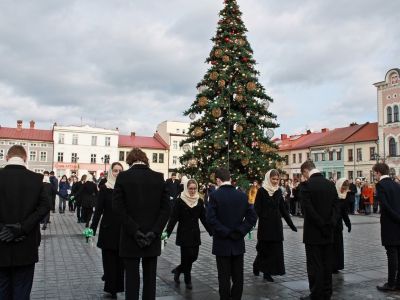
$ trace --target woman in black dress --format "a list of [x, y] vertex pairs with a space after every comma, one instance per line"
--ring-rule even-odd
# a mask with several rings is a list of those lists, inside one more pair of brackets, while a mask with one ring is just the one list
[[119, 173], [123, 171], [122, 165], [115, 161], [110, 167], [108, 174], [108, 179], [106, 183], [100, 187], [95, 210], [91, 226], [96, 236], [97, 227], [101, 217], [102, 216], [97, 246], [102, 249], [102, 258], [104, 273], [104, 291], [110, 294], [108, 298], [117, 299], [117, 292], [124, 292], [124, 268], [123, 259], [119, 257], [120, 230], [121, 226], [118, 220], [115, 216], [112, 210], [112, 195], [114, 190], [115, 180]]
[[337, 221], [337, 225], [333, 228], [333, 248], [332, 273], [336, 275], [339, 271], [344, 269], [344, 255], [343, 232], [343, 220], [348, 228], [348, 232], [352, 231], [351, 230], [351, 223], [348, 214], [347, 209], [346, 196], [349, 189], [349, 182], [346, 178], [342, 178], [336, 181], [336, 187], [339, 198], [340, 208], [340, 212], [339, 217]]
[[292, 221], [286, 208], [279, 184], [279, 172], [276, 170], [271, 170], [266, 174], [263, 186], [257, 192], [254, 209], [258, 216], [258, 228], [257, 237], [258, 241], [256, 246], [257, 254], [256, 258], [253, 264], [253, 271], [254, 275], [259, 276], [259, 272], [263, 272], [266, 280], [274, 282], [272, 275], [285, 275], [283, 244], [283, 226], [281, 218], [282, 216], [288, 225], [293, 231], [298, 232]]
[[82, 185], [76, 196], [78, 196], [76, 197], [82, 196], [82, 201], [83, 219], [84, 219], [86, 223], [86, 227], [89, 227], [89, 223], [92, 217], [93, 211], [93, 209], [96, 205], [96, 199], [98, 194], [98, 190], [96, 185], [93, 181], [93, 176], [89, 173], [86, 178], [86, 182]]
[[181, 258], [181, 264], [171, 271], [174, 273], [174, 281], [179, 284], [180, 280], [179, 278], [181, 273], [184, 273], [184, 278], [187, 289], [192, 289], [191, 276], [191, 271], [193, 263], [198, 259], [199, 247], [201, 243], [200, 234], [199, 219], [211, 236], [213, 232], [206, 222], [206, 215], [203, 200], [199, 199], [198, 188], [197, 182], [192, 179], [182, 182], [184, 190], [177, 198], [174, 204], [173, 211], [167, 226], [166, 231], [169, 237], [170, 236], [177, 222], [179, 222], [177, 232], [176, 245], [180, 246]]

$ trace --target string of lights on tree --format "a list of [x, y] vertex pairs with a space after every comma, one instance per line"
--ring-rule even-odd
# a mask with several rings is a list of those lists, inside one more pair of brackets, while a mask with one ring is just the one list
[[185, 154], [179, 158], [182, 166], [175, 171], [197, 179], [200, 185], [215, 180], [215, 171], [217, 167], [227, 167], [230, 171], [233, 184], [245, 188], [256, 179], [260, 181], [268, 170], [277, 167], [283, 159], [277, 152], [277, 147], [271, 140], [275, 134], [273, 129], [279, 126], [275, 121], [276, 116], [268, 110], [273, 99], [266, 95], [265, 89], [258, 81], [259, 72], [254, 68], [256, 62], [253, 57], [253, 51], [245, 34], [247, 30], [242, 20], [242, 15], [236, 1], [230, 0], [224, 0], [224, 9], [220, 11], [216, 36], [211, 39], [214, 45], [206, 61], [210, 66], [203, 78], [197, 85], [198, 93], [190, 108], [183, 113], [191, 119], [188, 138], [180, 143]]

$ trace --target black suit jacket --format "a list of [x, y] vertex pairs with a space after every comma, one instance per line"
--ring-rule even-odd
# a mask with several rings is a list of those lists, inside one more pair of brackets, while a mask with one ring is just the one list
[[376, 186], [377, 194], [380, 203], [381, 209], [381, 238], [383, 246], [391, 246], [400, 245], [400, 185], [389, 178], [381, 179]]
[[334, 183], [324, 178], [320, 172], [312, 175], [309, 179], [301, 184], [301, 191], [300, 189], [302, 204], [305, 212], [303, 236], [303, 243], [308, 244], [328, 244], [333, 242], [333, 235], [325, 236], [321, 233], [325, 223], [330, 223], [335, 226], [340, 212], [338, 195]]
[[[171, 212], [171, 205], [169, 199], [169, 193], [162, 174], [154, 171], [145, 165], [138, 164], [133, 166], [128, 170], [120, 173], [116, 180], [113, 196], [113, 211], [122, 226], [120, 234], [120, 256], [127, 258], [153, 257], [161, 254], [161, 235], [170, 216]], [[140, 248], [132, 236], [139, 230], [145, 234], [150, 231], [155, 232], [159, 236], [146, 248]]]
[[277, 190], [271, 198], [268, 193], [264, 188], [260, 188], [257, 192], [256, 198], [255, 200], [254, 209], [258, 216], [259, 220], [258, 225], [257, 238], [258, 240], [273, 241], [284, 241], [283, 230], [283, 226], [281, 218], [283, 217], [288, 225], [292, 227], [293, 223], [286, 209], [281, 189]]
[[357, 186], [353, 183], [349, 185], [349, 191], [347, 193], [346, 197], [346, 201], [349, 203], [354, 203], [355, 201], [355, 195], [357, 191]]
[[99, 191], [97, 200], [96, 207], [93, 217], [91, 227], [94, 231], [96, 233], [99, 222], [101, 217], [100, 227], [97, 246], [100, 248], [105, 249], [115, 250], [119, 249], [120, 233], [121, 226], [118, 220], [114, 214], [112, 210], [112, 201], [113, 189], [109, 189], [105, 185], [101, 186]]
[[166, 180], [166, 184], [169, 192], [170, 197], [174, 197], [173, 198], [174, 201], [178, 196], [180, 193], [180, 184], [181, 184], [179, 180], [175, 179], [174, 183], [171, 178], [170, 178]]
[[78, 196], [76, 197], [81, 197], [80, 201], [83, 208], [92, 208], [96, 206], [96, 201], [98, 193], [97, 185], [91, 181], [87, 181], [81, 186], [80, 186], [79, 190], [76, 195]]
[[26, 239], [17, 243], [8, 243], [0, 242], [0, 267], [29, 265], [38, 262], [38, 248], [40, 235], [39, 228], [40, 221], [49, 213], [51, 199], [48, 194], [43, 182], [43, 175], [27, 170], [24, 166], [14, 165], [7, 165], [4, 169], [0, 170], [0, 230], [7, 224], [11, 224], [20, 223], [26, 237]]

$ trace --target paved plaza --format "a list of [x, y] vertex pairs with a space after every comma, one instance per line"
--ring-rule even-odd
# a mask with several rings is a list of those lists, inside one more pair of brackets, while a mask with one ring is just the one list
[[[75, 215], [68, 213], [64, 215], [52, 214], [51, 222], [46, 231], [42, 231], [42, 242], [39, 249], [40, 261], [36, 266], [35, 278], [32, 293], [32, 299], [101, 299], [104, 295], [103, 291], [101, 253], [95, 244], [86, 244], [81, 232], [84, 228], [84, 224], [77, 224]], [[376, 290], [376, 285], [385, 283], [387, 279], [387, 263], [385, 251], [380, 242], [380, 235], [379, 214], [373, 214], [369, 216], [360, 215], [350, 216], [353, 224], [351, 233], [344, 232], [345, 258], [345, 269], [338, 274], [333, 276], [334, 292], [332, 299], [400, 299], [400, 292], [394, 293], [383, 293]], [[275, 283], [269, 283], [260, 276], [256, 278], [252, 273], [252, 263], [256, 254], [256, 230], [251, 240], [246, 237], [246, 247], [244, 279], [245, 281], [243, 299], [299, 299], [300, 296], [308, 294], [308, 285], [306, 269], [304, 245], [302, 243], [302, 229], [303, 219], [293, 217], [294, 222], [298, 229], [298, 233], [292, 232], [285, 224], [284, 229], [285, 240], [284, 244], [286, 275], [275, 277]], [[157, 288], [157, 299], [161, 300], [196, 299], [203, 299], [210, 300], [219, 299], [217, 273], [215, 257], [211, 255], [212, 240], [203, 229], [202, 240], [198, 261], [194, 264], [192, 273], [193, 290], [185, 290], [182, 274], [180, 286], [174, 283], [171, 271], [180, 262], [179, 247], [175, 246], [175, 233], [168, 241], [168, 245], [158, 261]], [[120, 292], [117, 299], [125, 299], [124, 294]]]

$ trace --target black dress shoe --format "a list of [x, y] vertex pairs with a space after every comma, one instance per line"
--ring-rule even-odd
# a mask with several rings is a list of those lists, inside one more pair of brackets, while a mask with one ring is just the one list
[[193, 289], [193, 286], [191, 282], [187, 284], [185, 284], [185, 285], [187, 289]]
[[337, 270], [332, 270], [332, 274], [339, 274], [339, 271]]
[[377, 286], [377, 289], [381, 291], [396, 291], [396, 287], [395, 286], [391, 287], [387, 284], [389, 283], [385, 283], [385, 284], [381, 286]]
[[300, 300], [311, 300], [310, 296], [308, 295], [306, 296], [304, 296], [300, 297]]
[[253, 273], [255, 276], [259, 276], [260, 274], [259, 270], [257, 270], [254, 266], [253, 268]]
[[269, 274], [265, 274], [264, 273], [263, 278], [270, 282], [274, 282], [274, 280]]
[[170, 272], [174, 274], [174, 282], [178, 284], [180, 284], [180, 278], [179, 280], [180, 274], [177, 270], [176, 272], [176, 269], [174, 269]]

